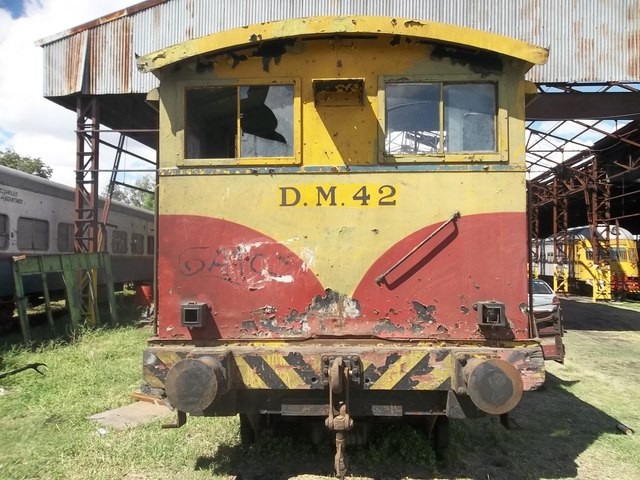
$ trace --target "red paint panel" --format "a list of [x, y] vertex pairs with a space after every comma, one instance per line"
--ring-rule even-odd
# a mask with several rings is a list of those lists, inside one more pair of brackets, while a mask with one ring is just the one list
[[[330, 280], [324, 287], [299, 258], [285, 246], [258, 232], [233, 222], [198, 216], [161, 216], [159, 241], [159, 338], [181, 338], [188, 339], [335, 336], [343, 335], [376, 336], [385, 338], [492, 339], [522, 339], [528, 337], [527, 318], [520, 310], [527, 304], [526, 237], [526, 219], [523, 213], [496, 213], [463, 217], [445, 227], [392, 271], [380, 285], [375, 280], [438, 228], [439, 224], [424, 227], [398, 242], [373, 263], [353, 293], [331, 291]], [[505, 304], [509, 328], [478, 329], [474, 302], [497, 301]], [[189, 329], [180, 326], [180, 305], [186, 302], [200, 302], [211, 306], [211, 316], [205, 320], [205, 327]]]
[[[285, 246], [262, 234], [244, 226], [225, 220], [198, 216], [180, 215], [161, 215], [159, 221], [159, 334], [160, 338], [210, 339], [215, 338], [235, 338], [246, 335], [263, 336], [280, 336], [288, 333], [302, 335], [306, 328], [295, 312], [303, 312], [313, 297], [324, 294], [321, 284], [298, 257]], [[181, 326], [181, 304], [187, 302], [205, 303], [210, 306], [210, 317], [205, 318], [205, 327], [189, 329]]]
[[[387, 319], [378, 322], [377, 328], [385, 331], [389, 337], [420, 336], [457, 339], [494, 337], [499, 338], [528, 338], [527, 319], [519, 307], [527, 304], [527, 260], [526, 218], [523, 213], [495, 213], [460, 217], [456, 222], [448, 225], [392, 271], [379, 286], [375, 280], [437, 229], [438, 225], [432, 225], [415, 232], [393, 246], [372, 265], [353, 294], [360, 301], [363, 315], [368, 318]], [[477, 313], [472, 307], [475, 302], [492, 300], [504, 303], [511, 328], [481, 331], [477, 327]]]

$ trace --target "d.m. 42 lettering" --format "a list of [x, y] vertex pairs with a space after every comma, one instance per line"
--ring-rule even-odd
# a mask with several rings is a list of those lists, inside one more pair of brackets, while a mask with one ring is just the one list
[[396, 186], [387, 184], [380, 185], [368, 184], [325, 184], [321, 185], [309, 185], [283, 186], [279, 187], [279, 206], [284, 207], [382, 207], [397, 206], [398, 197], [398, 191]]

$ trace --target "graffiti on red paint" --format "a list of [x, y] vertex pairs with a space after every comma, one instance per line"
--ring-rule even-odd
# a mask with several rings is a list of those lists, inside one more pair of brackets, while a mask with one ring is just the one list
[[302, 263], [293, 253], [285, 254], [273, 251], [273, 245], [265, 243], [241, 244], [234, 247], [194, 247], [188, 248], [181, 252], [178, 258], [179, 269], [182, 274], [188, 277], [203, 276], [213, 276], [234, 283], [252, 285], [257, 288], [261, 288], [261, 284], [268, 282], [293, 283], [296, 274], [301, 271]]

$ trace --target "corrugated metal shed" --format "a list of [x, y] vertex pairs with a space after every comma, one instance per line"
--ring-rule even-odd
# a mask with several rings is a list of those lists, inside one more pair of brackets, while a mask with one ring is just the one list
[[205, 0], [149, 0], [43, 40], [45, 66], [44, 97], [57, 97], [75, 94], [114, 94], [145, 93], [157, 85], [155, 76], [138, 72], [135, 67], [135, 55], [143, 55], [183, 41], [229, 29], [257, 23], [301, 17], [327, 15], [379, 15], [448, 23], [501, 34], [550, 49], [550, 59], [546, 65], [533, 68], [529, 73], [529, 79], [537, 83], [640, 82], [640, 0], [333, 0], [298, 1], [286, 0], [235, 0], [228, 2]]

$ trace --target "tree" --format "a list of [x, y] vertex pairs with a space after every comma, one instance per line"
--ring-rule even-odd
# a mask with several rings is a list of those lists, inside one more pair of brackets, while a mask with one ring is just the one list
[[15, 169], [20, 171], [38, 176], [46, 179], [50, 179], [53, 172], [53, 169], [44, 163], [41, 159], [27, 156], [21, 156], [12, 149], [0, 150], [0, 165]]
[[[119, 184], [114, 185], [112, 199], [130, 205], [153, 211], [155, 207], [155, 200], [154, 196], [155, 184], [154, 178], [150, 175], [146, 175], [136, 180], [135, 184], [130, 186], [126, 186]], [[108, 186], [101, 192], [104, 197], [108, 196]]]

